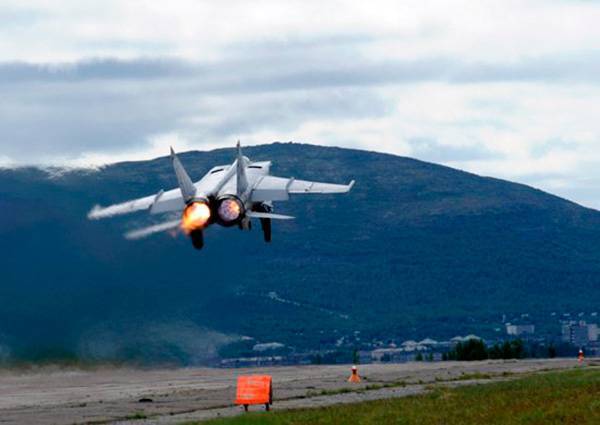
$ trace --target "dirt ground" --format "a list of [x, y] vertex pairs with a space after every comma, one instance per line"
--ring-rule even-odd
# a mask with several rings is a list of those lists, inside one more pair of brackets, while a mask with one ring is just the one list
[[[423, 392], [427, 384], [445, 382], [448, 386], [494, 379], [507, 379], [519, 374], [544, 370], [579, 367], [575, 359], [463, 362], [417, 362], [398, 364], [372, 364], [359, 366], [359, 373], [364, 379], [359, 385], [345, 382], [350, 373], [350, 365], [337, 365], [274, 367], [239, 369], [192, 368], [151, 370], [120, 368], [101, 368], [93, 370], [64, 369], [47, 367], [34, 371], [0, 370], [0, 424], [12, 424], [129, 423], [175, 424], [194, 419], [204, 419], [242, 413], [242, 407], [233, 406], [236, 376], [247, 374], [269, 374], [273, 376], [274, 399], [273, 409], [316, 406], [391, 397], [399, 397]], [[389, 387], [372, 389], [362, 392], [345, 392], [323, 395], [322, 390], [358, 389], [381, 384], [395, 384]], [[599, 363], [598, 358], [585, 362]], [[132, 420], [136, 415], [145, 419]]]

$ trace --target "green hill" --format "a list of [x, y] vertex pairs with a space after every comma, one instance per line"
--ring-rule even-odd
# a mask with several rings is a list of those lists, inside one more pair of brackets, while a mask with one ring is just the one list
[[[157, 218], [142, 214], [106, 221], [87, 221], [86, 212], [96, 203], [107, 204], [149, 194], [177, 185], [168, 159], [114, 164], [97, 171], [40, 170], [35, 168], [0, 170], [0, 265], [0, 348], [13, 357], [36, 358], [62, 353], [87, 358], [201, 361], [230, 335], [249, 335], [261, 341], [279, 341], [300, 348], [324, 346], [355, 330], [364, 338], [443, 338], [466, 332], [491, 336], [502, 314], [597, 310], [600, 293], [600, 213], [530, 187], [402, 157], [372, 152], [298, 144], [274, 144], [246, 148], [244, 153], [254, 160], [273, 160], [273, 174], [342, 183], [355, 179], [357, 184], [349, 195], [300, 197], [278, 205], [277, 211], [298, 217], [295, 221], [275, 223], [273, 244], [263, 244], [260, 232], [212, 227], [206, 232], [206, 250], [195, 251], [187, 239], [166, 234], [135, 242], [123, 240], [123, 231], [150, 223]], [[199, 179], [211, 166], [232, 161], [233, 149], [185, 153], [180, 157], [193, 178]]]

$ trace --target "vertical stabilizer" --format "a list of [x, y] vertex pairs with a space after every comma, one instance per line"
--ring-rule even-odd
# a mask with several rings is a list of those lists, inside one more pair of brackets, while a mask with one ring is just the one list
[[196, 193], [196, 189], [194, 185], [186, 171], [171, 146], [171, 158], [173, 166], [183, 198], [186, 203], [190, 201], [194, 197]]
[[248, 187], [248, 182], [246, 174], [247, 159], [242, 154], [241, 147], [238, 139], [237, 146], [237, 161], [236, 175], [237, 177], [236, 182], [237, 190], [237, 195], [240, 196], [245, 193]]

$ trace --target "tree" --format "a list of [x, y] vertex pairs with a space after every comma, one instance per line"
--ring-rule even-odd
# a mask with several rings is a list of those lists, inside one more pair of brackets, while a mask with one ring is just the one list
[[490, 359], [502, 359], [503, 352], [500, 344], [494, 344], [488, 351], [488, 355]]
[[476, 339], [471, 339], [465, 342], [460, 342], [456, 344], [455, 348], [448, 353], [448, 359], [453, 360], [471, 361], [476, 360], [482, 360], [488, 358], [488, 353], [487, 348], [485, 344], [482, 340]]
[[513, 358], [512, 350], [511, 345], [509, 341], [505, 341], [502, 346], [501, 351], [501, 358], [504, 359], [508, 359]]
[[525, 348], [522, 339], [517, 339], [512, 341], [505, 341], [501, 344], [496, 344], [488, 350], [488, 354], [490, 359], [502, 359], [525, 358], [526, 356]]
[[523, 341], [520, 339], [515, 340], [511, 341], [511, 353], [513, 357], [510, 358], [515, 358], [520, 359], [525, 358], [525, 351]]
[[423, 357], [422, 353], [419, 352], [415, 357], [415, 361], [423, 361]]

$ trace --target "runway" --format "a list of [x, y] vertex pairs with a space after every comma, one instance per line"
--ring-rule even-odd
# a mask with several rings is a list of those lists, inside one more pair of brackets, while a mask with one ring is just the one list
[[[428, 384], [460, 385], [471, 382], [510, 379], [521, 374], [538, 371], [578, 367], [576, 359], [463, 362], [416, 362], [396, 364], [372, 364], [359, 366], [359, 374], [364, 378], [359, 385], [345, 382], [350, 373], [350, 365], [293, 366], [239, 369], [193, 368], [165, 369], [101, 368], [87, 370], [46, 367], [35, 370], [0, 370], [0, 424], [16, 424], [129, 423], [175, 424], [191, 420], [240, 414], [243, 409], [233, 405], [236, 377], [243, 374], [269, 374], [273, 376], [274, 398], [273, 409], [318, 406], [330, 404], [409, 395], [425, 391]], [[360, 393], [344, 391], [359, 389], [369, 389]], [[136, 416], [146, 419], [131, 420]], [[598, 360], [585, 361], [600, 364]]]

